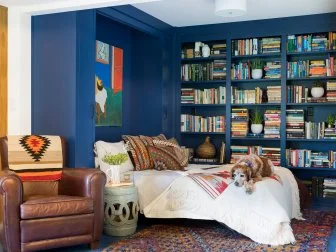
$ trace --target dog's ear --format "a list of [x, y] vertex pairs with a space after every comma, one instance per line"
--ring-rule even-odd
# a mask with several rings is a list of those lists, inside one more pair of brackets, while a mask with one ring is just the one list
[[252, 169], [248, 168], [246, 169], [247, 181], [250, 181], [252, 177]]
[[233, 168], [232, 166], [231, 173], [231, 177], [233, 180], [233, 176], [235, 171], [237, 167], [238, 166], [234, 166]]

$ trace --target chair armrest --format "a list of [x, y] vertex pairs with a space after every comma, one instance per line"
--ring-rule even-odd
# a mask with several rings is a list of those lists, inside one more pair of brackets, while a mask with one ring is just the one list
[[90, 197], [93, 199], [94, 207], [94, 223], [93, 242], [98, 242], [101, 236], [103, 230], [104, 210], [104, 189], [106, 181], [106, 175], [101, 171], [96, 169], [84, 168], [74, 168], [68, 169], [63, 169], [62, 177], [59, 184], [59, 194], [65, 195], [86, 197]]
[[21, 251], [20, 244], [20, 206], [23, 200], [23, 188], [22, 183], [20, 179], [15, 173], [6, 171], [0, 171], [0, 183], [1, 207], [0, 211], [3, 230], [1, 233], [3, 246], [6, 251]]

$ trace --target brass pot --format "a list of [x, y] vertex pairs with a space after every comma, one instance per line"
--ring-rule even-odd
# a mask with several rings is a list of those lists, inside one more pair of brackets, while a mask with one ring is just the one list
[[210, 138], [211, 137], [207, 136], [202, 144], [197, 147], [196, 151], [197, 155], [201, 158], [214, 158], [216, 153], [216, 151], [215, 146], [210, 142]]

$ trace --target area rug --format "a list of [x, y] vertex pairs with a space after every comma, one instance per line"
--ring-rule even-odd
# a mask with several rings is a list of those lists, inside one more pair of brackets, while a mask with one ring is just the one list
[[108, 252], [113, 251], [209, 251], [289, 251], [311, 251], [327, 251], [328, 240], [336, 223], [336, 212], [306, 211], [303, 213], [305, 220], [293, 220], [291, 225], [296, 239], [296, 243], [280, 246], [270, 246], [257, 243], [219, 223], [212, 221], [200, 221], [194, 220], [189, 223], [180, 225], [168, 224], [170, 225], [154, 225], [141, 231], [130, 237], [112, 244], [102, 251]]

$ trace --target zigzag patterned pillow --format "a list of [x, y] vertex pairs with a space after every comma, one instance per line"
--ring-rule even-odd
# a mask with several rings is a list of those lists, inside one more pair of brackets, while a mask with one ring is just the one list
[[180, 165], [179, 160], [177, 160], [176, 156], [173, 152], [174, 147], [168, 146], [154, 146], [148, 145], [147, 148], [152, 160], [153, 160], [154, 164], [154, 168], [157, 170], [183, 170], [183, 169]]
[[155, 146], [162, 147], [167, 146], [172, 147], [172, 150], [176, 157], [181, 167], [185, 167], [188, 165], [189, 157], [189, 150], [185, 148], [181, 148], [177, 143], [176, 145], [176, 140], [173, 138], [165, 141], [163, 140], [153, 140], [154, 147]]

